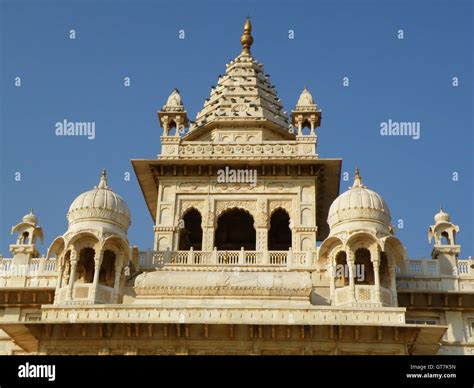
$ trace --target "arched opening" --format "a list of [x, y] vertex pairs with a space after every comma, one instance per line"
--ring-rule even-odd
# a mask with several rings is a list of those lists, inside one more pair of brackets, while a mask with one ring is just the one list
[[441, 244], [444, 245], [451, 245], [450, 242], [449, 234], [445, 231], [441, 233]]
[[99, 275], [99, 284], [104, 285], [110, 287], [114, 286], [115, 277], [115, 273], [116, 255], [113, 251], [109, 250], [105, 250], [103, 256], [102, 264], [101, 265]]
[[288, 250], [292, 245], [292, 234], [291, 230], [289, 226], [290, 220], [289, 214], [283, 208], [279, 208], [272, 214], [270, 222], [270, 228], [268, 236], [268, 250], [272, 251], [279, 250]]
[[215, 234], [215, 245], [218, 250], [240, 250], [242, 246], [246, 250], [255, 250], [256, 246], [256, 234], [253, 217], [247, 212], [241, 209], [232, 209], [222, 214], [218, 220], [218, 225]]
[[374, 285], [374, 274], [373, 265], [370, 258], [370, 253], [368, 249], [362, 248], [356, 251], [355, 256], [355, 268], [354, 279], [356, 284]]
[[92, 283], [94, 275], [94, 265], [95, 249], [87, 247], [81, 250], [80, 252], [76, 270], [76, 282], [81, 283]]
[[388, 260], [387, 256], [385, 252], [381, 252], [380, 255], [379, 277], [381, 287], [388, 288], [386, 289], [390, 288], [390, 280], [391, 282], [389, 270]]
[[22, 233], [20, 240], [20, 244], [25, 244], [26, 246], [29, 242], [29, 233], [26, 231]]
[[70, 249], [69, 251], [66, 252], [64, 256], [64, 268], [62, 282], [62, 286], [67, 286], [69, 283], [71, 267], [70, 259], [71, 253]]
[[202, 229], [201, 225], [202, 219], [201, 215], [198, 210], [192, 208], [184, 215], [182, 228], [180, 229], [179, 242], [179, 250], [189, 250], [192, 246], [193, 250], [202, 250]]
[[346, 252], [341, 251], [336, 255], [334, 272], [335, 280], [335, 287], [344, 287], [349, 285], [349, 275], [347, 261], [347, 257]]

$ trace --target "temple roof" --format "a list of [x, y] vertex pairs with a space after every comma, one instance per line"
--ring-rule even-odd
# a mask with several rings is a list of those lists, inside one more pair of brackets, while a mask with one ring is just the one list
[[216, 87], [211, 88], [210, 98], [206, 99], [202, 110], [197, 114], [195, 122], [191, 126], [189, 132], [184, 138], [188, 140], [193, 140], [208, 129], [217, 125], [222, 126], [245, 122], [261, 122], [265, 126], [282, 135], [283, 139], [293, 139], [294, 135], [288, 132], [289, 124], [287, 112], [283, 111], [283, 105], [277, 95], [276, 89], [271, 83], [268, 75], [264, 73], [263, 65], [255, 60], [250, 51], [250, 47], [253, 41], [250, 20], [247, 18], [241, 39], [242, 51], [234, 60], [227, 64], [225, 74], [219, 77]]

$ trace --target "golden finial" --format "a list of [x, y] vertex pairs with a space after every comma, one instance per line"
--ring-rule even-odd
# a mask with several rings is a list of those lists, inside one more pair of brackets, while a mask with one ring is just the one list
[[106, 173], [106, 169], [104, 168], [103, 167], [100, 179], [99, 184], [97, 187], [97, 188], [102, 189], [109, 189], [109, 188], [107, 184]]
[[356, 167], [355, 174], [354, 182], [352, 188], [356, 188], [365, 187], [362, 184], [361, 176], [360, 176], [358, 167]]
[[240, 39], [241, 44], [243, 48], [242, 52], [250, 55], [250, 48], [253, 42], [253, 38], [251, 34], [252, 27], [251, 24], [250, 19], [251, 18], [247, 17], [244, 27], [244, 30], [242, 35]]

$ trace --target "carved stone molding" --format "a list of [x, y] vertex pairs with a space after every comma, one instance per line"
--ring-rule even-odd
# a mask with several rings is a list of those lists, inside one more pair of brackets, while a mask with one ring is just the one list
[[166, 295], [216, 295], [220, 296], [224, 295], [231, 296], [239, 296], [243, 295], [248, 296], [294, 296], [307, 297], [311, 291], [312, 287], [290, 288], [264, 287], [238, 287], [228, 286], [224, 287], [220, 286], [204, 287], [188, 287], [178, 286], [174, 287], [170, 286], [158, 286], [154, 287], [134, 287], [137, 296]]
[[225, 211], [229, 209], [235, 208], [239, 208], [245, 210], [251, 214], [254, 218], [255, 220], [256, 201], [242, 201], [235, 200], [231, 201], [216, 201], [216, 216], [218, 217]]
[[204, 200], [198, 201], [200, 200], [183, 200], [181, 203], [181, 208], [180, 217], [183, 217], [184, 215], [189, 209], [194, 208], [200, 212], [202, 218], [203, 217], [205, 216], [205, 202]]
[[115, 223], [126, 230], [130, 224], [130, 220], [127, 214], [117, 212], [116, 210], [105, 209], [95, 208], [81, 208], [68, 212], [67, 216], [70, 226], [77, 222], [80, 222], [84, 220], [97, 218], [113, 223]]
[[290, 200], [270, 200], [269, 203], [269, 213], [272, 214], [276, 209], [281, 208], [282, 208], [287, 211], [291, 219], [292, 211], [292, 201]]

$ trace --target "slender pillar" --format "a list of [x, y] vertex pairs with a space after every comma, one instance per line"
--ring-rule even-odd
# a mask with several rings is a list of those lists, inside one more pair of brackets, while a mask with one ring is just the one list
[[349, 279], [350, 295], [350, 299], [352, 302], [356, 302], [355, 287], [355, 261], [354, 254], [351, 249], [347, 249], [347, 263], [349, 270]]
[[118, 301], [120, 293], [120, 284], [122, 267], [120, 265], [116, 265], [115, 268], [115, 277], [114, 284], [113, 297], [112, 302], [114, 303], [118, 303]]
[[336, 304], [336, 284], [335, 286], [336, 279], [334, 267], [334, 263], [333, 262], [328, 266], [327, 270], [330, 278], [330, 290], [331, 304], [334, 305]]
[[380, 265], [380, 254], [378, 246], [376, 246], [376, 247], [370, 250], [371, 255], [371, 259], [373, 267], [374, 275], [375, 297], [375, 301], [376, 303], [380, 303], [382, 302], [381, 298], [380, 277], [379, 271]]
[[58, 301], [59, 291], [61, 289], [63, 281], [64, 272], [64, 268], [65, 268], [64, 264], [61, 264], [59, 268], [59, 274], [57, 279], [56, 290], [54, 297], [54, 303], [55, 305]]
[[395, 267], [391, 267], [389, 268], [390, 280], [390, 287], [392, 295], [392, 305], [396, 307], [397, 305], [398, 307], [398, 300], [396, 284], [396, 272]]
[[94, 263], [95, 267], [94, 274], [92, 289], [92, 293], [90, 297], [93, 303], [95, 303], [96, 299], [96, 297], [99, 285], [99, 280], [100, 268], [102, 263], [103, 257], [103, 250], [104, 249], [100, 248], [95, 252]]
[[180, 124], [180, 120], [179, 116], [176, 116], [175, 119], [176, 128], [175, 129], [175, 137], [180, 137], [179, 128]]
[[75, 283], [77, 264], [77, 252], [73, 247], [71, 251], [70, 261], [71, 265], [70, 266], [70, 272], [71, 270], [67, 291], [67, 295], [66, 300], [72, 300], [74, 283]]

